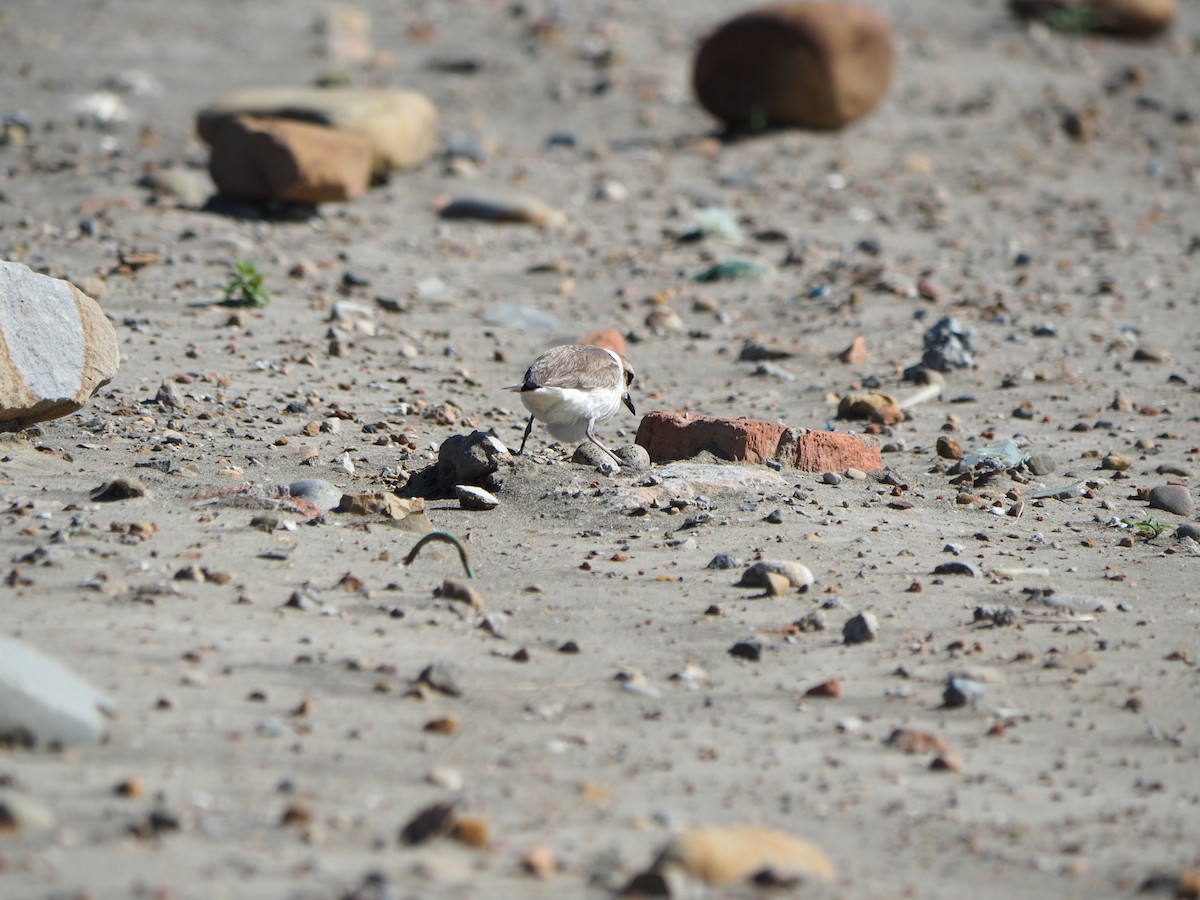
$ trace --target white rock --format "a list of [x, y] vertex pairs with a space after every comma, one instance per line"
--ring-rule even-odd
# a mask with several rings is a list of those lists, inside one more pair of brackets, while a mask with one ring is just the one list
[[12, 422], [17, 428], [66, 415], [80, 409], [98, 390], [115, 376], [120, 361], [119, 346], [114, 328], [97, 303], [69, 282], [39, 274], [19, 263], [0, 261], [0, 372], [0, 422]]
[[455, 486], [454, 491], [455, 495], [463, 509], [482, 511], [494, 509], [499, 506], [499, 500], [493, 494], [477, 486], [460, 484]]
[[18, 743], [38, 747], [92, 744], [100, 740], [105, 730], [104, 715], [115, 714], [115, 706], [105, 695], [52, 658], [14, 639], [0, 636], [0, 737]]

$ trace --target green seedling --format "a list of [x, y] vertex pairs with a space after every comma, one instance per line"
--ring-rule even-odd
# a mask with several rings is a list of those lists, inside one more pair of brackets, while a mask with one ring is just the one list
[[228, 281], [223, 288], [227, 303], [258, 308], [266, 305], [269, 300], [269, 295], [264, 285], [265, 277], [251, 260], [238, 260], [233, 264]]
[[1127, 517], [1121, 520], [1123, 524], [1135, 529], [1141, 534], [1145, 535], [1148, 539], [1157, 537], [1170, 526], [1157, 521], [1147, 515], [1141, 520], [1137, 520], [1134, 516]]
[[1074, 5], [1050, 10], [1044, 15], [1043, 20], [1047, 26], [1053, 30], [1069, 34], [1081, 35], [1095, 31], [1100, 23], [1099, 18], [1094, 10], [1084, 5]]

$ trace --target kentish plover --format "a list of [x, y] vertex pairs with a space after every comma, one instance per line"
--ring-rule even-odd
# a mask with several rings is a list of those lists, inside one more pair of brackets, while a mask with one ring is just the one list
[[523, 404], [531, 414], [517, 455], [522, 453], [535, 419], [541, 420], [555, 439], [577, 443], [587, 438], [620, 466], [621, 460], [594, 436], [594, 424], [616, 415], [622, 403], [636, 416], [636, 411], [628, 390], [636, 375], [627, 359], [611, 350], [593, 345], [573, 344], [554, 347], [542, 353], [527, 370], [522, 383], [505, 389], [520, 393]]

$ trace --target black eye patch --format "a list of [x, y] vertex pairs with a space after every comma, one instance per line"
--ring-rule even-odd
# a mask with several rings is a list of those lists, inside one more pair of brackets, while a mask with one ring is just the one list
[[631, 385], [635, 378], [635, 374], [631, 371], [626, 370], [625, 375], [625, 382], [627, 386]]

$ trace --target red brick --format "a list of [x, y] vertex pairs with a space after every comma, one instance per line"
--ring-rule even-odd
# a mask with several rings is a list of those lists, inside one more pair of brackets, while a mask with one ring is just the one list
[[884, 468], [878, 443], [859, 435], [844, 432], [810, 431], [801, 435], [793, 461], [786, 463], [802, 471], [819, 472], [844, 472], [851, 467], [867, 472], [877, 471]]
[[746, 419], [706, 416], [694, 416], [664, 411], [656, 411], [645, 415], [639, 427], [635, 443], [644, 446], [653, 462], [659, 462], [691, 458], [706, 450], [719, 457], [734, 461], [761, 464], [777, 455], [782, 436], [787, 429], [786, 425]]
[[643, 417], [635, 442], [644, 447], [654, 463], [691, 458], [705, 450], [730, 461], [760, 464], [772, 459], [787, 467], [816, 472], [831, 471], [841, 472], [851, 468], [875, 472], [883, 467], [878, 445], [859, 435], [841, 432], [811, 431], [789, 428], [786, 424], [747, 419], [694, 415], [664, 411], [654, 411]]

